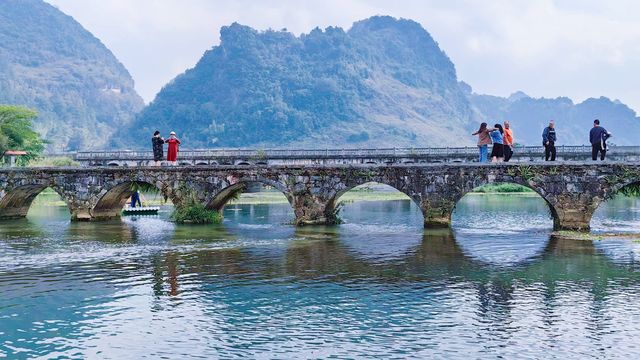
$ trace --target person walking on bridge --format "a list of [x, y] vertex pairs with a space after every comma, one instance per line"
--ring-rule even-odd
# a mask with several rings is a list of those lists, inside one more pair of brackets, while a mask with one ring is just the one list
[[483, 122], [480, 126], [479, 130], [473, 133], [472, 136], [478, 135], [478, 141], [477, 145], [479, 149], [479, 162], [482, 163], [487, 162], [488, 148], [488, 144], [491, 144], [490, 130], [487, 127], [487, 123]]
[[589, 138], [590, 136], [590, 142], [592, 146], [592, 160], [596, 162], [599, 152], [601, 161], [605, 161], [606, 149], [606, 141], [611, 135], [605, 128], [600, 126], [600, 122], [599, 119], [595, 119], [593, 128], [590, 131]]
[[176, 137], [176, 133], [172, 131], [170, 134], [170, 138], [165, 142], [168, 143], [168, 151], [167, 160], [173, 165], [177, 165], [177, 157], [179, 150], [180, 140]]
[[503, 137], [504, 151], [504, 162], [508, 162], [511, 158], [513, 154], [514, 139], [512, 130], [511, 130], [509, 121], [504, 121], [504, 132]]
[[164, 138], [160, 137], [160, 132], [156, 130], [152, 138], [152, 145], [154, 160], [154, 164], [155, 166], [159, 166], [164, 156], [163, 155], [163, 146], [165, 142]]
[[545, 128], [542, 135], [543, 141], [543, 145], [545, 148], [545, 161], [556, 161], [556, 149], [555, 144], [557, 139], [556, 134], [555, 125], [553, 120], [551, 120], [548, 127]]

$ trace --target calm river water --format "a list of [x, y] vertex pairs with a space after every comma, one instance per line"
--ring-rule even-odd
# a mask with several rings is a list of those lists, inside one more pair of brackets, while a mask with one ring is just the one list
[[[545, 202], [535, 196], [471, 195], [464, 198], [454, 214], [453, 230], [424, 231], [419, 210], [409, 201], [359, 202], [345, 206], [343, 226], [296, 228], [287, 224], [294, 216], [288, 205], [237, 205], [227, 207], [223, 226], [177, 226], [166, 220], [167, 212], [157, 217], [132, 218], [106, 223], [70, 223], [65, 208], [37, 206], [26, 220], [0, 222], [0, 358], [106, 358], [110, 359], [261, 358], [545, 358], [572, 359], [637, 358], [640, 353], [640, 243], [615, 237], [599, 241], [561, 239], [551, 235], [552, 225]], [[621, 198], [601, 206], [593, 221], [594, 232], [640, 232], [640, 201]]]

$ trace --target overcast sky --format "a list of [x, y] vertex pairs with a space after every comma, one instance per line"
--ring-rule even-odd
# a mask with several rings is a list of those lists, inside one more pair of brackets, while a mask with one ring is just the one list
[[470, 84], [476, 92], [505, 96], [520, 89], [534, 97], [568, 96], [577, 101], [590, 97], [606, 96], [620, 100], [640, 111], [640, 3], [635, 0], [487, 0], [318, 0], [254, 0], [46, 0], [74, 18], [106, 44], [131, 72], [139, 92], [146, 102], [151, 101], [163, 85], [195, 64], [204, 52], [219, 42], [219, 28], [235, 21], [261, 30], [286, 28], [296, 34], [305, 33], [317, 26], [324, 28], [333, 24], [348, 29], [354, 21], [377, 15], [389, 15], [416, 20], [428, 30], [456, 65], [459, 78]]

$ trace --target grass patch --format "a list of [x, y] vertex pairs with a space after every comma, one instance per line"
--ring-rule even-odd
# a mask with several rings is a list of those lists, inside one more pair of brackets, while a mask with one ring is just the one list
[[204, 205], [194, 202], [193, 202], [183, 207], [176, 207], [171, 216], [172, 220], [179, 224], [220, 224], [223, 220], [222, 214], [216, 211], [206, 209]]
[[573, 240], [596, 241], [600, 241], [614, 238], [619, 239], [629, 239], [635, 242], [640, 242], [640, 234], [628, 233], [605, 233], [597, 234], [580, 232], [576, 231], [571, 231], [563, 230], [561, 231], [554, 231], [553, 235], [560, 238]]

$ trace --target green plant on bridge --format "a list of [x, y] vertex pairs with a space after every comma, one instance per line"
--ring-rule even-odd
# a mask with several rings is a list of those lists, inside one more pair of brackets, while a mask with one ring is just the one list
[[262, 149], [260, 149], [256, 151], [253, 157], [254, 160], [263, 160], [267, 159], [266, 151]]
[[375, 171], [369, 170], [361, 170], [355, 175], [357, 176], [364, 179], [367, 182], [369, 182], [375, 177], [376, 173]]
[[554, 166], [550, 167], [549, 166], [547, 173], [550, 176], [555, 176], [559, 174], [559, 172], [558, 167]]
[[524, 181], [529, 181], [535, 178], [536, 174], [536, 173], [532, 166], [526, 165], [519, 165], [516, 167], [512, 167], [508, 168], [507, 173], [509, 176], [514, 177], [521, 177]]
[[616, 192], [618, 193], [628, 197], [640, 197], [640, 183], [633, 183], [623, 187], [619, 190]]
[[609, 186], [614, 187], [618, 186], [621, 184], [629, 184], [624, 186], [615, 192], [609, 194], [609, 198], [617, 194], [621, 194], [628, 197], [640, 197], [640, 171], [626, 166], [621, 166], [621, 173], [616, 175], [609, 175], [605, 177], [605, 180]]

